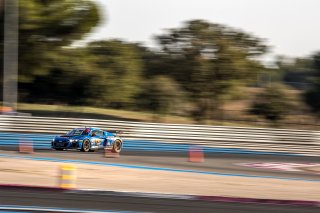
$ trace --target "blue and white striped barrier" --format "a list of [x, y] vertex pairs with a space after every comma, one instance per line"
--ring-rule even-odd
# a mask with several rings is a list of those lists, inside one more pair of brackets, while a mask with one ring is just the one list
[[[42, 134], [30, 134], [10, 133], [6, 133], [0, 132], [0, 147], [6, 147], [17, 148], [20, 141], [32, 141], [35, 149], [51, 149], [51, 141], [54, 135]], [[154, 141], [132, 140], [124, 140], [124, 150], [135, 151], [148, 151], [181, 152], [188, 152], [191, 144], [177, 144], [158, 142]], [[288, 153], [266, 152], [257, 152], [243, 149], [233, 148], [216, 148], [202, 146], [205, 153], [227, 153], [250, 154], [290, 154]]]
[[69, 118], [56, 118], [42, 117], [20, 116], [8, 116], [2, 115], [0, 118], [0, 146], [14, 146], [18, 144], [20, 140], [32, 140], [35, 148], [50, 148], [50, 144], [52, 139], [55, 135], [62, 134], [73, 128], [81, 126], [93, 126], [108, 130], [113, 129], [123, 131], [124, 147], [125, 150], [164, 151], [187, 151], [191, 145], [201, 146], [205, 152], [247, 153], [261, 153], [298, 154], [310, 156], [320, 156], [320, 131], [312, 131], [289, 129], [256, 128], [196, 125], [184, 125], [119, 121]]

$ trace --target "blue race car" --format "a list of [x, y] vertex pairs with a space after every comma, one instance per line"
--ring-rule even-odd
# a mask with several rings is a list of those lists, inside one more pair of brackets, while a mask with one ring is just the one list
[[120, 153], [123, 144], [123, 140], [117, 135], [110, 131], [104, 131], [98, 128], [86, 127], [84, 128], [76, 128], [70, 131], [66, 135], [57, 136], [53, 139], [51, 143], [51, 147], [56, 150], [73, 149], [77, 149], [86, 152], [93, 151], [102, 148], [106, 148], [111, 149], [112, 152], [116, 153]]

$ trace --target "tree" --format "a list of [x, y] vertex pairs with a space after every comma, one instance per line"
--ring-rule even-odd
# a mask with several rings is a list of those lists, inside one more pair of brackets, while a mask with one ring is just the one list
[[[19, 97], [20, 101], [40, 101], [51, 100], [55, 97], [59, 97], [60, 91], [65, 85], [59, 87], [58, 84], [62, 83], [61, 79], [69, 74], [64, 75], [65, 69], [69, 69], [66, 64], [70, 61], [76, 61], [78, 57], [70, 58], [70, 51], [65, 48], [70, 45], [76, 40], [83, 38], [99, 21], [98, 7], [92, 1], [88, 0], [57, 0], [53, 1], [47, 0], [20, 0], [19, 5]], [[59, 79], [59, 81], [53, 82], [50, 78]], [[55, 88], [59, 88], [55, 92]]]
[[20, 0], [19, 9], [20, 11], [19, 18], [19, 80], [23, 83], [31, 83], [36, 76], [46, 75], [48, 72], [48, 66], [52, 66], [49, 61], [50, 57], [60, 50], [61, 48], [69, 45], [76, 40], [80, 39], [94, 27], [99, 21], [99, 16], [97, 7], [92, 1], [88, 0]]
[[28, 84], [26, 88], [27, 93], [22, 93], [19, 95], [29, 102], [55, 103], [74, 104], [83, 104], [94, 103], [87, 100], [90, 95], [90, 82], [93, 75], [92, 65], [88, 59], [88, 56], [86, 52], [83, 48], [69, 48], [67, 49], [62, 49], [56, 52], [48, 58], [47, 75], [37, 75], [35, 76], [32, 84]]
[[[133, 103], [135, 96], [139, 93], [140, 85], [142, 80], [141, 75], [143, 67], [143, 62], [139, 53], [138, 49], [135, 44], [126, 43], [118, 40], [111, 40], [109, 41], [99, 41], [90, 43], [86, 49], [86, 51], [92, 66], [90, 69], [92, 69], [91, 76], [88, 80], [90, 97], [92, 101], [100, 105], [107, 105], [120, 106], [129, 105]], [[96, 97], [100, 97], [97, 101]]]
[[189, 93], [190, 99], [196, 103], [197, 107], [196, 117], [202, 118], [209, 118], [213, 111], [219, 108], [229, 93], [233, 88], [242, 84], [246, 81], [256, 79], [257, 70], [263, 69], [263, 66], [257, 61], [257, 57], [265, 53], [267, 49], [262, 40], [246, 33], [223, 25], [209, 23], [201, 20], [194, 20], [186, 23], [184, 27], [170, 30], [166, 34], [158, 36], [157, 39], [165, 56], [164, 58], [167, 66], [162, 70], [166, 72], [182, 85], [183, 89]]
[[165, 76], [155, 76], [146, 81], [142, 88], [143, 88], [138, 98], [138, 106], [144, 109], [151, 110], [156, 113], [160, 115], [160, 116], [172, 113], [181, 113], [183, 110], [185, 102], [185, 95], [179, 84], [169, 77]]
[[4, 43], [3, 44], [4, 38], [4, 1], [2, 0], [0, 0], [0, 100], [3, 100], [3, 66], [3, 59]]
[[[98, 106], [119, 107], [130, 106], [128, 105], [133, 104], [135, 96], [139, 93], [142, 80], [141, 75], [143, 64], [138, 51], [134, 44], [127, 43], [117, 40], [99, 41], [89, 43], [87, 47], [62, 49], [60, 54], [51, 55], [49, 62], [57, 66], [48, 67], [48, 75], [39, 75], [35, 78], [34, 83], [29, 86], [30, 95], [26, 98], [30, 101], [39, 100], [44, 93], [46, 97], [41, 99], [50, 102], [59, 102], [71, 104], [85, 104]], [[63, 57], [58, 56], [63, 54]]]
[[312, 77], [314, 70], [314, 69], [312, 65], [312, 59], [308, 58], [297, 58], [291, 59], [283, 57], [278, 57], [277, 61], [276, 63], [278, 67], [277, 74], [280, 78], [276, 80], [280, 80], [287, 85], [288, 85], [294, 88], [302, 90], [307, 89], [310, 83], [310, 77]]
[[313, 65], [314, 73], [312, 81], [312, 87], [305, 93], [304, 98], [306, 102], [311, 108], [313, 112], [320, 116], [320, 51], [313, 56]]
[[253, 114], [264, 117], [266, 119], [274, 123], [276, 123], [284, 118], [292, 108], [293, 106], [291, 105], [283, 86], [275, 83], [274, 83], [266, 87], [264, 91], [260, 93], [257, 94], [255, 100], [252, 105], [250, 111]]

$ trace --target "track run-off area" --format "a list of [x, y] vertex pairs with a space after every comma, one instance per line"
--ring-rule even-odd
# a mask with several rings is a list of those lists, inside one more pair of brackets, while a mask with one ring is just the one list
[[159, 170], [177, 172], [202, 173], [203, 174], [239, 176], [257, 178], [268, 178], [295, 180], [314, 181], [320, 181], [320, 158], [316, 157], [294, 156], [251, 155], [243, 154], [205, 154], [203, 163], [188, 162], [188, 153], [176, 152], [128, 151], [123, 151], [119, 158], [106, 158], [102, 150], [94, 152], [85, 153], [73, 150], [64, 151], [46, 150], [37, 150], [30, 154], [23, 154], [10, 150], [0, 150], [0, 157], [6, 157], [35, 160], [48, 161], [58, 161], [68, 163], [82, 163], [94, 165], [115, 166], [140, 169], [153, 170]]
[[[36, 150], [32, 153], [24, 154], [9, 149], [0, 151], [0, 185], [28, 185], [44, 187], [58, 187], [60, 171], [60, 165], [71, 164], [77, 168], [77, 176], [76, 185], [78, 189], [125, 192], [154, 193], [169, 195], [221, 196], [242, 198], [261, 199], [320, 201], [320, 188], [319, 157], [289, 156], [226, 154], [205, 154], [204, 163], [188, 162], [188, 153], [177, 152], [123, 151], [119, 158], [106, 158], [102, 151], [85, 153], [77, 151]], [[202, 201], [191, 201], [195, 203], [191, 207], [187, 201], [156, 198], [150, 198], [141, 206], [135, 201], [140, 200], [134, 196], [119, 201], [118, 196], [108, 195], [106, 199], [113, 199], [108, 210], [167, 212], [192, 212], [200, 205], [204, 213], [215, 208], [219, 210], [214, 212], [246, 212], [250, 211], [261, 212], [295, 212], [302, 208], [298, 206], [284, 206], [270, 205], [266, 207], [262, 204], [226, 203]], [[6, 205], [18, 205], [27, 204], [33, 206], [38, 203], [44, 207], [54, 207], [51, 203], [41, 204], [37, 197], [29, 199], [29, 202], [18, 202], [25, 200], [21, 198], [20, 192], [16, 192], [11, 199], [0, 199], [9, 201], [1, 204]], [[73, 209], [77, 206], [67, 204], [55, 205]], [[92, 204], [83, 207], [87, 209], [95, 209]], [[308, 207], [311, 213], [319, 207]], [[0, 189], [0, 195], [3, 196], [4, 191]], [[63, 203], [60, 197], [57, 202]], [[91, 199], [98, 195], [90, 195]], [[169, 208], [161, 208], [162, 204]], [[117, 203], [122, 208], [116, 208]]]

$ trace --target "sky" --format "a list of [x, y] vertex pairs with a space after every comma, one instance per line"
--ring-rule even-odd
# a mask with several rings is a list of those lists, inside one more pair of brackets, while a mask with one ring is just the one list
[[165, 29], [181, 27], [184, 21], [194, 19], [203, 19], [215, 23], [224, 24], [239, 29], [243, 30], [256, 36], [265, 39], [267, 44], [272, 46], [271, 55], [285, 55], [291, 57], [302, 57], [310, 55], [315, 52], [320, 50], [320, 0], [91, 0], [98, 3], [104, 19], [101, 22], [83, 42], [94, 40], [116, 38], [132, 42], [140, 42], [150, 47], [155, 47], [154, 36], [165, 32]]

